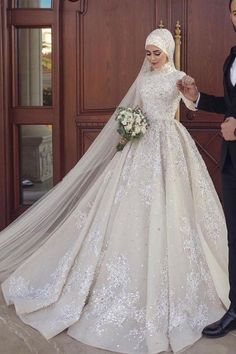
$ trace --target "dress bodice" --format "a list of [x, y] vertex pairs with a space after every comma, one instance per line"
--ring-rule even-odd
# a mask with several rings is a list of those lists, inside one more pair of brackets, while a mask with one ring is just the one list
[[177, 80], [181, 78], [185, 74], [179, 71], [175, 70], [167, 64], [163, 68], [159, 70], [155, 70], [144, 74], [140, 80], [139, 87], [142, 102], [142, 106], [143, 110], [147, 115], [148, 119], [151, 121], [171, 119], [174, 119], [177, 108], [181, 97], [176, 85]]

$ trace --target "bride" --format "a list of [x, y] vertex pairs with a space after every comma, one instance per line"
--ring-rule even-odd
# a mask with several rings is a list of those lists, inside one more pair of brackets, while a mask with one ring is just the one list
[[55, 188], [0, 234], [0, 265], [3, 295], [8, 305], [14, 304], [16, 312], [23, 322], [33, 327], [48, 339], [67, 329], [70, 336], [89, 345], [122, 353], [152, 354], [170, 350], [177, 352], [198, 340], [205, 325], [214, 321], [223, 315], [228, 304], [227, 257], [226, 228], [222, 208], [204, 163], [191, 137], [183, 125], [174, 118], [181, 97], [190, 109], [194, 109], [193, 105], [182, 96], [175, 83], [186, 74], [176, 70], [173, 62], [174, 39], [167, 29], [156, 29], [146, 38], [146, 56], [143, 66], [137, 78], [122, 102], [121, 106], [132, 107], [139, 106], [148, 117], [150, 124], [146, 134], [138, 141], [128, 142], [122, 152], [116, 152], [116, 146], [119, 140], [114, 114], [86, 154]]

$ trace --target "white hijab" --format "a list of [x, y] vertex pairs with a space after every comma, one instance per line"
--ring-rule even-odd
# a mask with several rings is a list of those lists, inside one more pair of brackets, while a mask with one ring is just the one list
[[171, 32], [166, 29], [156, 29], [150, 33], [147, 38], [145, 43], [145, 47], [147, 47], [147, 45], [154, 45], [160, 49], [167, 55], [169, 64], [175, 69], [174, 60], [175, 42], [171, 33]]

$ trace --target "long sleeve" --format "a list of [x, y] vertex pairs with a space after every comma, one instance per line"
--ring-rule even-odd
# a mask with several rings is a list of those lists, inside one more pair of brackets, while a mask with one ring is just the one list
[[226, 114], [227, 112], [227, 108], [224, 97], [219, 97], [211, 95], [206, 94], [201, 92], [200, 95], [200, 97], [197, 108], [201, 110], [222, 114]]
[[225, 115], [226, 119], [228, 117], [232, 117], [236, 118], [236, 100], [232, 100], [232, 102], [226, 110]]
[[183, 101], [185, 105], [189, 110], [193, 111], [197, 111], [197, 109], [195, 103], [191, 101], [184, 97], [185, 96], [181, 93], [180, 92], [181, 98]]
[[[189, 100], [179, 91], [180, 96], [184, 103], [187, 108], [192, 111], [197, 111], [197, 109], [195, 103]], [[177, 80], [179, 80], [183, 78], [186, 74], [185, 72], [181, 71], [177, 71]]]

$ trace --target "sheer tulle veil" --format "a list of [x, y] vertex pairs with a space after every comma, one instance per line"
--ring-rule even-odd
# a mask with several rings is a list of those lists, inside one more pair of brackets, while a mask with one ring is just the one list
[[[70, 172], [49, 192], [8, 227], [0, 233], [0, 280], [2, 281], [7, 277], [35, 251], [52, 236], [54, 232], [60, 225], [77, 206], [95, 180], [99, 177], [116, 153], [116, 146], [119, 140], [119, 136], [116, 130], [117, 126], [114, 113], [86, 153]], [[174, 49], [174, 41], [170, 32], [165, 29], [156, 29], [147, 37], [146, 44], [153, 44], [165, 51], [169, 58], [169, 62], [174, 69], [173, 57]], [[152, 69], [146, 58], [137, 77], [120, 104], [120, 105], [134, 107], [141, 104], [137, 87], [138, 81], [143, 74]]]

